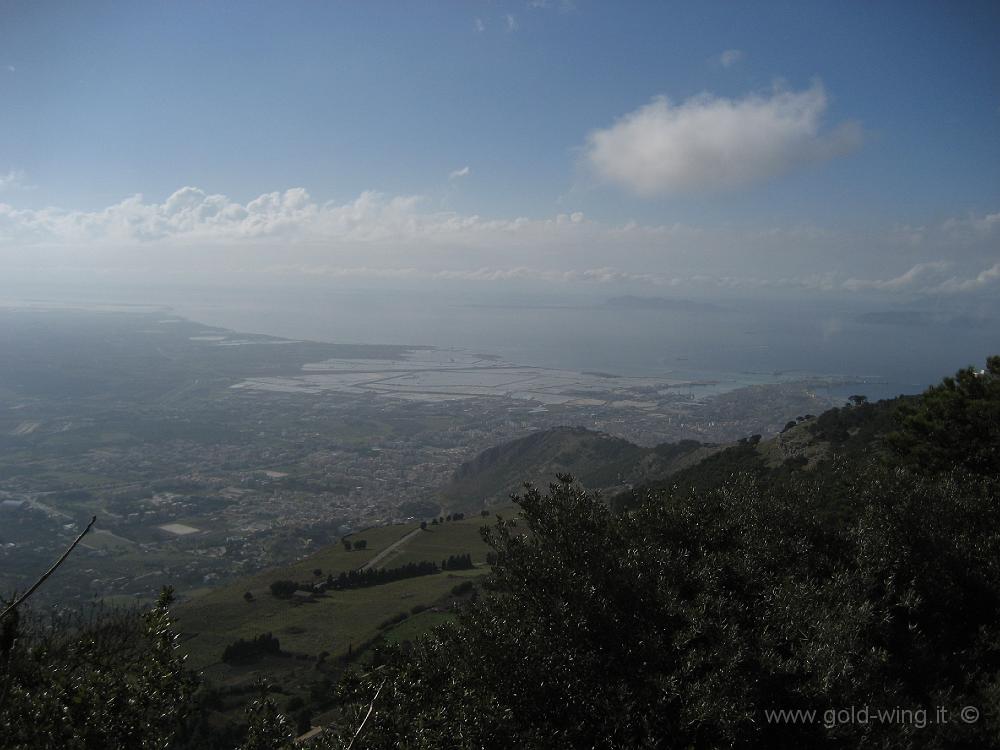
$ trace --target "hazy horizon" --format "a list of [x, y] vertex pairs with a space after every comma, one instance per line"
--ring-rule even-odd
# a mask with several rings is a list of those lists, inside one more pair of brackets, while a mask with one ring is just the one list
[[166, 290], [287, 287], [409, 288], [518, 298], [523, 292], [602, 298], [622, 293], [701, 299], [742, 297], [868, 310], [930, 309], [952, 317], [993, 315], [1000, 277], [1000, 73], [994, 40], [999, 14], [991, 2], [913, 9], [909, 4], [765, 6], [635, 4], [624, 8], [597, 3], [535, 0], [476, 4], [243, 4], [7, 3], [0, 26], [0, 254], [7, 293], [60, 297], [68, 284], [89, 296], [114, 295], [116, 287]]
[[[909, 305], [888, 307], [878, 300], [824, 298], [808, 305], [790, 300], [735, 296], [706, 298], [680, 294], [632, 294], [629, 289], [576, 291], [479, 289], [455, 284], [434, 289], [327, 287], [313, 284], [293, 287], [156, 289], [63, 290], [58, 296], [45, 296], [52, 288], [37, 289], [38, 295], [14, 295], [0, 284], [0, 304], [58, 304], [85, 308], [99, 305], [161, 307], [191, 320], [243, 332], [336, 343], [386, 344], [460, 349], [499, 356], [518, 364], [643, 376], [667, 373], [740, 381], [741, 376], [760, 376], [773, 381], [789, 376], [841, 376], [874, 380], [869, 393], [878, 396], [917, 392], [963, 366], [980, 366], [997, 346], [995, 309], [992, 304], [943, 310], [930, 300], [917, 300]], [[613, 303], [624, 298], [633, 302], [622, 307]]]

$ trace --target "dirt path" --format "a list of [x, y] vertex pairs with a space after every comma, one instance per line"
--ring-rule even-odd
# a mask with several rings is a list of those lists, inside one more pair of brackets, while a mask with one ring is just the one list
[[405, 543], [415, 536], [421, 533], [422, 529], [418, 527], [402, 537], [387, 547], [366, 563], [359, 568], [359, 570], [366, 570], [375, 566]]

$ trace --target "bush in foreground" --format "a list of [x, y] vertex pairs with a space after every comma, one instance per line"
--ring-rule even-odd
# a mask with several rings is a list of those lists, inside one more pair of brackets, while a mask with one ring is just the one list
[[0, 665], [0, 746], [7, 748], [134, 748], [149, 749], [170, 747], [190, 708], [194, 684], [176, 650], [176, 637], [167, 611], [173, 595], [167, 588], [152, 609], [145, 613], [106, 613], [87, 621], [50, 627], [37, 622], [18, 622], [15, 615], [6, 617]]
[[[854, 520], [838, 528], [819, 520], [815, 489], [803, 484], [777, 494], [752, 479], [738, 477], [709, 494], [650, 496], [637, 512], [615, 518], [600, 501], [564, 478], [544, 496], [532, 488], [519, 498], [523, 521], [502, 521], [485, 533], [496, 552], [494, 594], [465, 609], [456, 625], [441, 628], [409, 649], [388, 646], [379, 652], [367, 675], [343, 682], [344, 727], [358, 727], [380, 685], [383, 689], [364, 731], [365, 748], [530, 747], [792, 748], [811, 747], [994, 747], [1000, 732], [1000, 515], [996, 481], [950, 476], [929, 478], [873, 469], [845, 478], [847, 501], [858, 510]], [[970, 704], [981, 711], [979, 722], [919, 726], [917, 720], [824, 725], [825, 710], [845, 708], [948, 710], [953, 717]], [[814, 723], [781, 722], [771, 711], [817, 710]], [[326, 740], [333, 748], [347, 736]]]

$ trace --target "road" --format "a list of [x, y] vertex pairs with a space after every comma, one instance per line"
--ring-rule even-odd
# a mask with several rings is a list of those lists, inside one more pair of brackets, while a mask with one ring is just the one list
[[359, 570], [365, 570], [373, 568], [396, 550], [418, 534], [422, 533], [422, 529], [418, 527], [402, 537], [387, 547], [366, 563], [359, 568]]

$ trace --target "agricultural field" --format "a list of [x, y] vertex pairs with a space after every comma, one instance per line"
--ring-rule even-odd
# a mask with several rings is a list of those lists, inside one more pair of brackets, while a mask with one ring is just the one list
[[[341, 656], [380, 634], [377, 626], [387, 619], [418, 606], [430, 607], [449, 598], [452, 588], [466, 580], [475, 580], [488, 572], [487, 555], [489, 548], [482, 540], [480, 530], [490, 519], [477, 516], [430, 525], [422, 532], [417, 524], [382, 526], [348, 536], [348, 542], [367, 541], [365, 550], [347, 550], [343, 544], [332, 545], [291, 565], [268, 570], [194, 596], [177, 607], [176, 615], [186, 653], [193, 667], [210, 669], [219, 676], [229, 671], [220, 659], [225, 646], [240, 638], [248, 640], [268, 631], [280, 639], [282, 649], [316, 658], [324, 651], [331, 657]], [[452, 570], [359, 589], [325, 591], [306, 601], [275, 598], [269, 588], [275, 580], [290, 580], [306, 584], [325, 581], [327, 576], [362, 567], [401, 539], [403, 543], [380, 561], [379, 568], [391, 568], [424, 561], [439, 563], [451, 555], [470, 553], [474, 566], [471, 570]], [[516, 512], [513, 506], [499, 511], [506, 517]], [[414, 629], [406, 622], [406, 633]]]
[[[308, 702], [314, 685], [329, 682], [356, 661], [377, 638], [394, 643], [409, 641], [454, 618], [455, 608], [479, 593], [471, 589], [488, 573], [487, 548], [479, 529], [495, 519], [479, 516], [431, 524], [423, 531], [418, 524], [399, 524], [357, 531], [347, 539], [352, 544], [364, 539], [365, 550], [347, 549], [343, 543], [334, 544], [295, 563], [256, 574], [213, 589], [178, 593], [182, 599], [174, 612], [188, 666], [202, 674], [225, 697], [216, 709], [220, 718], [239, 720], [246, 696], [260, 680], [265, 680], [286, 704]], [[451, 555], [470, 554], [474, 568], [466, 570], [450, 570], [374, 586], [340, 591], [329, 590], [304, 600], [275, 598], [269, 587], [275, 580], [290, 580], [307, 584], [362, 567], [381, 556], [379, 567], [398, 567], [411, 562], [442, 561]], [[221, 659], [226, 648], [241, 639], [248, 642], [266, 633], [278, 639], [282, 655], [264, 654], [246, 661], [227, 663]], [[518, 509], [513, 505], [497, 511], [505, 518], [513, 517]]]

